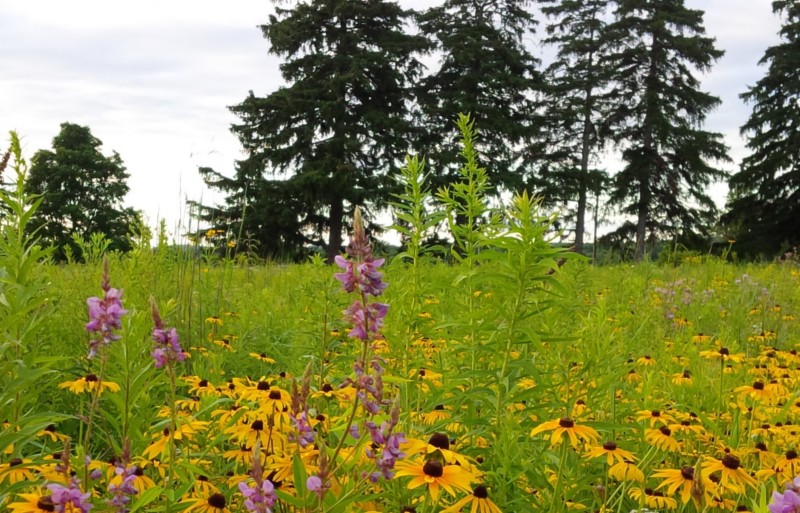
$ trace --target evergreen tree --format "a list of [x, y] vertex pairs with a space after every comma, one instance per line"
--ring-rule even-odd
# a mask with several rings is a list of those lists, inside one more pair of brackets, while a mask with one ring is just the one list
[[772, 2], [773, 12], [783, 15], [784, 21], [780, 31], [782, 42], [767, 49], [759, 64], [768, 65], [767, 74], [740, 97], [753, 105], [753, 110], [747, 122], [741, 129], [742, 134], [747, 136], [747, 146], [751, 153], [742, 160], [740, 171], [730, 180], [729, 212], [723, 220], [736, 227], [737, 250], [754, 255], [761, 253], [770, 254], [800, 243], [800, 121], [800, 0], [782, 0]]
[[539, 62], [525, 46], [525, 38], [532, 34], [536, 23], [532, 14], [526, 10], [529, 0], [446, 0], [441, 6], [431, 8], [418, 18], [421, 32], [433, 41], [441, 55], [441, 66], [436, 72], [424, 78], [417, 89], [420, 123], [424, 128], [418, 149], [426, 155], [434, 186], [447, 184], [456, 179], [460, 165], [458, 138], [455, 122], [461, 113], [468, 114], [479, 129], [478, 150], [485, 159], [491, 186], [516, 190], [524, 185], [526, 149], [537, 134], [539, 124], [534, 97], [541, 86], [541, 75], [537, 68]]
[[532, 181], [548, 203], [559, 202], [565, 204], [577, 203], [574, 212], [575, 251], [583, 252], [588, 191], [601, 189], [605, 180], [604, 172], [590, 170], [590, 164], [602, 145], [597, 128], [605, 118], [607, 107], [606, 88], [610, 80], [609, 69], [600, 62], [607, 46], [606, 33], [609, 0], [540, 0], [543, 4], [542, 11], [551, 21], [547, 27], [548, 36], [544, 42], [558, 47], [556, 58], [546, 70], [547, 84], [545, 125], [547, 136], [547, 162]]
[[635, 227], [627, 223], [621, 230], [634, 230], [636, 244], [635, 259], [643, 259], [648, 231], [654, 235], [668, 233], [676, 237], [688, 238], [707, 233], [707, 227], [715, 219], [716, 206], [706, 192], [710, 183], [726, 177], [726, 172], [710, 165], [708, 161], [728, 161], [727, 148], [722, 141], [722, 135], [701, 130], [706, 114], [720, 104], [719, 98], [699, 90], [699, 82], [695, 75], [696, 71], [706, 71], [724, 53], [714, 47], [714, 39], [706, 36], [702, 23], [703, 11], [685, 8], [683, 0], [618, 0], [614, 23], [609, 27], [613, 46], [606, 64], [613, 70], [615, 81], [610, 94], [617, 99], [610, 118], [611, 136], [621, 147], [625, 167], [616, 175], [611, 196], [624, 212], [636, 216]]
[[52, 150], [40, 150], [33, 156], [26, 187], [31, 193], [43, 195], [43, 199], [32, 220], [32, 226], [40, 229], [37, 233], [45, 243], [52, 243], [57, 249], [55, 258], [65, 258], [65, 247], [77, 248], [72, 238], [73, 233], [87, 240], [93, 233], [103, 233], [110, 241], [109, 250], [126, 251], [130, 249], [129, 228], [138, 218], [139, 214], [134, 209], [122, 207], [122, 202], [129, 189], [126, 181], [129, 176], [119, 155], [114, 151], [110, 157], [104, 156], [100, 150], [102, 142], [91, 134], [89, 127], [63, 122], [60, 132], [52, 141]]
[[[247, 158], [237, 163], [236, 176], [229, 183], [216, 173], [205, 173], [211, 181], [219, 181], [222, 189], [232, 195], [228, 220], [236, 220], [236, 209], [241, 209], [245, 195], [249, 205], [248, 215], [257, 215], [253, 228], [286, 234], [288, 244], [295, 246], [299, 241], [308, 239], [325, 248], [329, 262], [341, 251], [346, 212], [356, 205], [382, 205], [388, 200], [391, 171], [397, 168], [406, 152], [410, 128], [408, 86], [422, 71], [414, 53], [427, 49], [426, 39], [403, 33], [404, 23], [411, 14], [393, 2], [381, 0], [300, 0], [290, 9], [278, 7], [261, 29], [270, 46], [270, 52], [286, 59], [279, 69], [288, 84], [263, 98], [251, 93], [242, 103], [230, 108], [242, 121], [231, 128], [244, 146]], [[300, 227], [303, 235], [295, 237], [288, 236]]]

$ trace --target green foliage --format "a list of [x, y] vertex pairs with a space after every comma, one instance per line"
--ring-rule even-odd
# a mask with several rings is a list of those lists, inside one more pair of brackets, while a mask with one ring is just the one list
[[[273, 54], [285, 58], [280, 71], [288, 84], [262, 98], [252, 94], [230, 110], [241, 119], [232, 129], [246, 150], [247, 158], [237, 163], [235, 177], [230, 179], [212, 171], [205, 171], [206, 183], [231, 195], [227, 208], [214, 210], [215, 222], [229, 229], [244, 218], [244, 229], [259, 239], [261, 254], [283, 253], [301, 258], [303, 244], [324, 248], [329, 263], [341, 250], [346, 217], [355, 205], [382, 206], [389, 199], [390, 177], [405, 150], [404, 138], [411, 128], [408, 118], [408, 87], [421, 73], [421, 65], [412, 54], [426, 50], [425, 38], [404, 33], [403, 26], [411, 13], [388, 1], [345, 2], [338, 0], [313, 0], [298, 3], [292, 8], [277, 6], [267, 25], [260, 26]], [[253, 221], [244, 214], [245, 204]]]
[[644, 258], [647, 234], [704, 234], [715, 219], [716, 206], [707, 193], [710, 183], [728, 176], [725, 171], [711, 166], [708, 161], [724, 162], [729, 160], [721, 134], [704, 131], [701, 127], [708, 113], [720, 104], [719, 98], [699, 90], [700, 82], [695, 76], [696, 71], [705, 71], [724, 54], [714, 46], [714, 39], [704, 35], [703, 11], [686, 8], [681, 0], [654, 2], [647, 0], [624, 0], [617, 2], [615, 21], [608, 29], [612, 48], [603, 65], [614, 75], [613, 92], [616, 99], [608, 123], [611, 139], [620, 145], [625, 166], [615, 177], [611, 198], [626, 213], [636, 217], [635, 225], [626, 223], [620, 230], [636, 238], [636, 260]]
[[525, 44], [533, 34], [536, 21], [528, 7], [529, 1], [511, 0], [477, 3], [467, 0], [447, 0], [441, 4], [430, 8], [418, 17], [419, 31], [430, 40], [441, 55], [439, 68], [422, 79], [415, 91], [419, 120], [419, 140], [414, 141], [418, 151], [423, 152], [432, 172], [432, 186], [438, 188], [458, 181], [461, 158], [452, 122], [460, 113], [469, 113], [482, 129], [482, 136], [476, 143], [488, 166], [492, 191], [521, 189], [532, 161], [540, 156], [536, 153], [529, 153], [528, 148], [538, 136], [541, 123], [534, 98], [543, 86], [538, 60]]
[[747, 147], [751, 153], [743, 159], [740, 170], [730, 181], [731, 190], [728, 203], [729, 211], [723, 220], [736, 240], [739, 251], [752, 256], [773, 255], [800, 243], [800, 158], [795, 150], [800, 144], [800, 133], [796, 127], [800, 116], [800, 79], [796, 71], [796, 64], [800, 58], [800, 3], [794, 0], [772, 2], [773, 11], [785, 18], [780, 32], [781, 42], [767, 49], [759, 64], [768, 66], [765, 76], [740, 97], [752, 104], [753, 109], [749, 119], [740, 130], [747, 138]]
[[132, 209], [123, 207], [122, 202], [129, 189], [126, 181], [129, 176], [119, 155], [115, 152], [108, 158], [100, 152], [102, 142], [93, 136], [89, 128], [71, 123], [62, 123], [60, 133], [52, 140], [52, 150], [40, 150], [34, 155], [26, 186], [31, 192], [42, 196], [42, 203], [36, 212], [30, 226], [37, 228], [43, 243], [53, 245], [56, 249], [54, 255], [56, 259], [63, 260], [69, 255], [74, 255], [78, 248], [74, 235], [85, 241], [94, 234], [103, 234], [109, 241], [109, 250], [129, 251], [128, 227], [137, 221], [139, 214]]
[[[583, 252], [588, 195], [593, 192], [596, 198], [608, 188], [606, 172], [591, 168], [603, 146], [603, 141], [597, 127], [603, 123], [610, 105], [620, 99], [608, 92], [612, 76], [609, 68], [601, 61], [608, 50], [607, 24], [606, 20], [609, 2], [605, 0], [582, 0], [567, 2], [543, 1], [542, 11], [551, 21], [547, 27], [548, 36], [543, 42], [557, 47], [557, 57], [546, 70], [547, 87], [545, 91], [546, 114], [544, 118], [547, 143], [538, 150], [546, 156], [544, 163], [530, 182], [548, 205], [569, 205], [575, 202], [574, 213], [575, 251]], [[563, 215], [560, 221], [574, 224]]]
[[[19, 138], [11, 131], [11, 166], [13, 185], [11, 191], [0, 191], [0, 205], [6, 214], [0, 223], [0, 417], [7, 422], [0, 426], [0, 454], [22, 455], [28, 452], [28, 446], [39, 432], [48, 425], [66, 416], [49, 413], [42, 406], [37, 393], [46, 377], [52, 377], [51, 367], [61, 359], [50, 354], [41, 340], [42, 328], [52, 307], [47, 292], [48, 283], [42, 272], [42, 262], [48, 258], [49, 251], [42, 248], [30, 234], [30, 224], [42, 200], [26, 192], [27, 165], [22, 156]], [[0, 493], [0, 506], [11, 490], [3, 489]]]

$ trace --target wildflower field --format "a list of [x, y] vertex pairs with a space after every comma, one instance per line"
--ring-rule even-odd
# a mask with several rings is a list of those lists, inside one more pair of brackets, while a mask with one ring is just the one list
[[756, 265], [734, 264], [728, 254], [673, 262], [598, 267], [548, 242], [553, 218], [539, 213], [537, 202], [523, 194], [496, 211], [481, 201], [481, 169], [465, 165], [462, 185], [436, 197], [461, 249], [446, 262], [426, 257], [420, 237], [437, 220], [417, 162], [409, 160], [395, 212], [410, 249], [388, 261], [375, 254], [357, 214], [348, 249], [332, 267], [317, 259], [303, 265], [256, 265], [227, 247], [227, 257], [212, 250], [188, 252], [143, 243], [126, 256], [87, 250], [84, 264], [53, 265], [24, 228], [35, 201], [19, 189], [0, 198], [6, 207], [0, 251], [0, 510], [16, 513], [65, 512], [387, 512], [742, 511], [788, 513], [800, 504], [793, 480], [800, 472], [800, 395], [797, 390], [800, 337], [800, 265], [795, 261]]

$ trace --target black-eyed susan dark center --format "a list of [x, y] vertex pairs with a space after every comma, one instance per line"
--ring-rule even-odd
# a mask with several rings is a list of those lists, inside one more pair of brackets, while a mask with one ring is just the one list
[[685, 466], [681, 468], [681, 475], [683, 479], [688, 480], [693, 480], [694, 478], [694, 468], [689, 466]]
[[251, 429], [255, 430], [256, 431], [262, 431], [264, 428], [263, 421], [259, 420], [255, 420], [251, 425]]
[[270, 385], [268, 382], [264, 381], [259, 381], [257, 385], [257, 389], [260, 391], [265, 391], [270, 390]]
[[612, 451], [616, 450], [618, 446], [615, 442], [611, 441], [608, 441], [603, 444], [603, 449], [607, 451]]
[[660, 432], [665, 436], [671, 436], [671, 430], [666, 426], [661, 426], [659, 429]]
[[38, 499], [37, 504], [37, 508], [44, 511], [53, 512], [55, 511], [55, 505], [50, 494], [42, 497]]
[[423, 466], [423, 473], [428, 476], [436, 478], [442, 477], [443, 473], [443, 466], [441, 462], [434, 460], [428, 460]]
[[788, 460], [798, 459], [798, 454], [796, 451], [792, 450], [788, 450], [785, 455], [785, 458]]
[[559, 426], [566, 429], [569, 429], [574, 427], [574, 422], [571, 418], [567, 417], [566, 417], [559, 419]]
[[764, 390], [765, 386], [763, 382], [759, 381], [757, 381], [753, 383], [752, 388], [755, 390]]
[[12, 467], [22, 465], [23, 461], [22, 459], [18, 458], [13, 458], [8, 462], [9, 467]]
[[324, 383], [322, 387], [322, 391], [326, 393], [332, 392], [334, 390], [331, 384], [327, 383]]
[[488, 498], [488, 492], [485, 486], [483, 485], [478, 485], [473, 491], [473, 496], [480, 499], [484, 499]]
[[215, 494], [210, 495], [207, 501], [210, 506], [217, 509], [221, 509], [225, 508], [226, 504], [226, 499], [222, 494], [218, 493], [213, 493]]
[[431, 445], [439, 449], [443, 449], [447, 450], [450, 448], [450, 444], [448, 436], [444, 434], [440, 433], [434, 433], [430, 438], [428, 442]]
[[279, 390], [271, 390], [268, 396], [270, 400], [278, 400], [281, 398], [281, 394]]
[[95, 382], [99, 381], [99, 378], [94, 374], [87, 374], [84, 378], [86, 382]]
[[730, 454], [726, 454], [721, 461], [723, 466], [729, 469], [733, 470], [737, 470], [740, 466], [740, 462], [739, 458], [735, 456]]

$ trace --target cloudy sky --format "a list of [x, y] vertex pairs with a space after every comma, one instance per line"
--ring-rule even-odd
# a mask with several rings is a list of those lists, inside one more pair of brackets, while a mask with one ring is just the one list
[[[99, 0], [0, 0], [0, 130], [4, 149], [8, 130], [15, 130], [21, 135], [28, 158], [37, 150], [48, 147], [64, 121], [90, 126], [93, 134], [104, 142], [104, 152], [118, 151], [130, 172], [128, 205], [143, 210], [151, 225], [164, 218], [171, 233], [185, 231], [188, 222], [184, 200], [216, 201], [222, 198], [204, 188], [196, 167], [209, 166], [223, 173], [231, 172], [233, 161], [241, 156], [239, 142], [229, 133], [229, 126], [238, 120], [225, 108], [243, 101], [249, 90], [263, 96], [281, 85], [277, 58], [268, 54], [268, 47], [256, 25], [266, 22], [272, 4], [265, 0], [236, 0], [229, 2], [198, 0], [142, 0], [135, 2]], [[724, 105], [708, 118], [707, 129], [724, 133], [737, 163], [745, 152], [737, 131], [750, 113], [737, 96], [764, 74], [757, 64], [767, 46], [777, 43], [780, 20], [771, 13], [771, 0], [685, 0], [688, 7], [705, 10], [705, 29], [727, 53], [703, 80], [704, 89], [722, 98]], [[429, 5], [425, 0], [406, 0], [403, 4], [419, 8]], [[722, 201], [725, 188], [717, 187], [714, 194]]]

